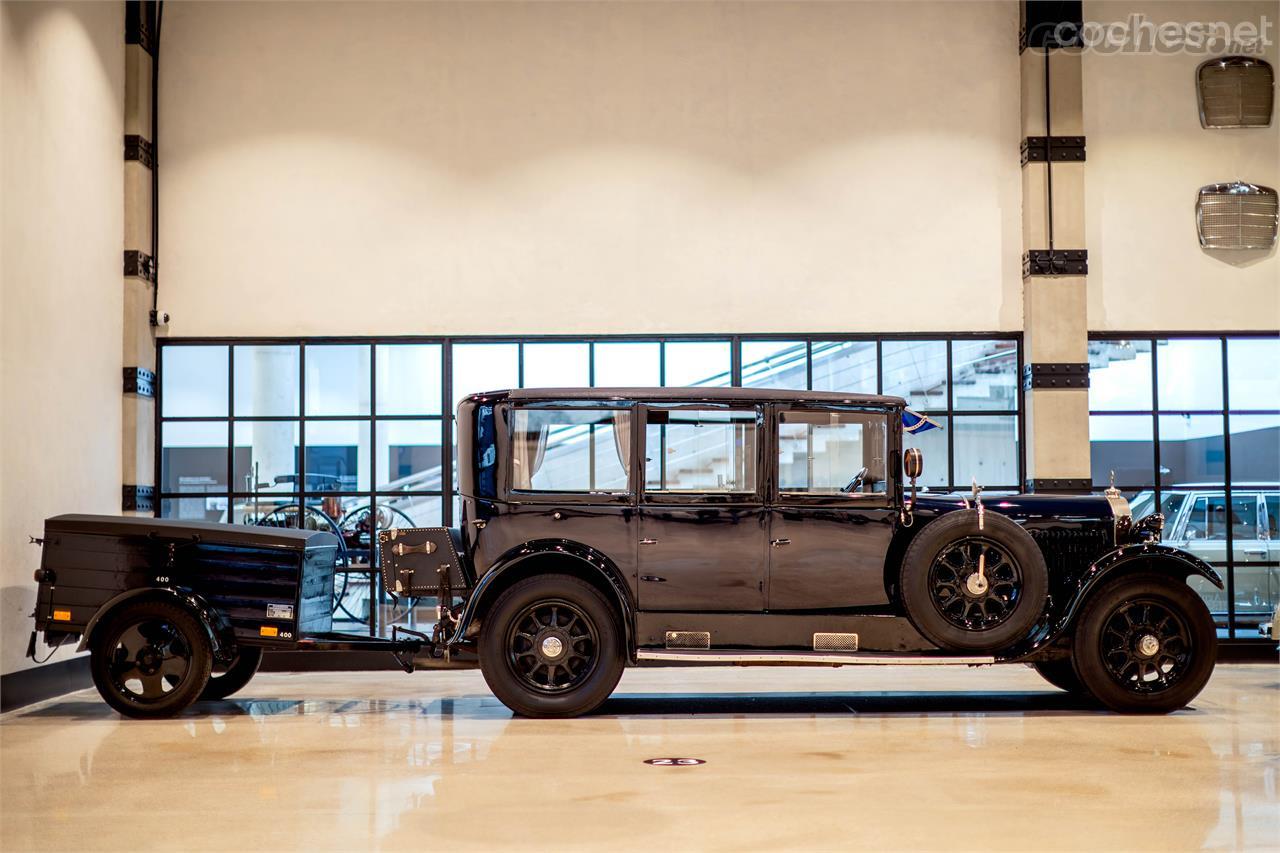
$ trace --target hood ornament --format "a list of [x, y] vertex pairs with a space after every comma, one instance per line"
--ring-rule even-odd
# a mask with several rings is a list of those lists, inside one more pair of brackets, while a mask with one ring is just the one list
[[1115, 487], [1115, 473], [1113, 468], [1110, 472], [1109, 486], [1104, 493], [1108, 498], [1117, 498], [1121, 496], [1121, 491]]

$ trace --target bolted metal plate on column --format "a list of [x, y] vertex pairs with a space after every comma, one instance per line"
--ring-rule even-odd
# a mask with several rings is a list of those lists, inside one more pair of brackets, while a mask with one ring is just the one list
[[1087, 493], [1092, 491], [1092, 482], [1090, 478], [1033, 478], [1025, 481], [1025, 491], [1033, 493]]
[[1036, 388], [1089, 388], [1089, 363], [1032, 363], [1024, 365], [1023, 376], [1023, 390], [1029, 390]]
[[124, 367], [123, 372], [123, 390], [125, 394], [132, 393], [142, 397], [154, 397], [156, 376], [152, 371], [141, 367]]
[[134, 511], [145, 512], [152, 512], [155, 508], [155, 490], [154, 486], [134, 485], [125, 484], [123, 488], [122, 510], [126, 512]]
[[1042, 276], [1080, 276], [1088, 274], [1088, 252], [1084, 249], [1033, 249], [1023, 254], [1023, 277]]
[[1030, 136], [1023, 139], [1020, 148], [1022, 165], [1032, 162], [1085, 162], [1085, 136]]
[[154, 260], [149, 254], [136, 250], [126, 250], [124, 254], [123, 273], [124, 277], [136, 277], [154, 283], [156, 270]]
[[139, 135], [125, 135], [124, 140], [124, 161], [136, 161], [149, 169], [153, 168], [155, 163], [154, 148], [150, 141]]

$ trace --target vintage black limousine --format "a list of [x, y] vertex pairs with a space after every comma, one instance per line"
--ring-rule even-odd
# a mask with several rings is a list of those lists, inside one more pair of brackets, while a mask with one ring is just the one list
[[431, 637], [400, 632], [382, 641], [329, 633], [335, 538], [323, 533], [133, 519], [64, 516], [47, 521], [36, 620], [48, 643], [76, 635], [91, 652], [94, 681], [109, 704], [134, 717], [171, 715], [201, 697], [224, 697], [249, 681], [265, 648], [386, 648], [412, 666], [479, 666], [496, 697], [522, 716], [563, 717], [588, 713], [609, 697], [626, 666], [683, 664], [812, 665], [1027, 663], [1053, 684], [1124, 712], [1166, 712], [1183, 707], [1201, 691], [1215, 666], [1216, 636], [1210, 613], [1186, 580], [1198, 576], [1221, 588], [1214, 569], [1190, 554], [1159, 544], [1162, 520], [1157, 514], [1135, 522], [1120, 494], [991, 496], [925, 494], [915, 488], [924, 463], [920, 450], [904, 446], [905, 402], [895, 397], [732, 388], [507, 390], [468, 396], [458, 408], [458, 485], [463, 507], [457, 528], [389, 529], [378, 534], [383, 582], [391, 595], [437, 597], [439, 620]]

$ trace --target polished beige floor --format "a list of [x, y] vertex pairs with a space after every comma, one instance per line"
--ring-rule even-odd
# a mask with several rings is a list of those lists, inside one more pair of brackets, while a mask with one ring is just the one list
[[[566, 722], [516, 719], [488, 693], [478, 673], [351, 673], [259, 676], [237, 700], [198, 706], [179, 719], [143, 722], [120, 719], [89, 690], [0, 717], [0, 848], [19, 850], [504, 850], [885, 850], [1085, 850], [1280, 849], [1280, 666], [1221, 666], [1193, 709], [1162, 718], [1121, 717], [1080, 706], [1023, 667], [964, 669], [676, 669], [630, 671], [600, 715]], [[649, 766], [645, 758], [703, 758], [701, 766]]]

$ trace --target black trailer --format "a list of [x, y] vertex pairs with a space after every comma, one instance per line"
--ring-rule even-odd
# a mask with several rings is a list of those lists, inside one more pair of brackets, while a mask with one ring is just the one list
[[[122, 713], [135, 717], [170, 716], [197, 699], [222, 699], [244, 686], [256, 672], [264, 650], [390, 651], [408, 672], [418, 664], [445, 665], [444, 656], [430, 637], [396, 628], [391, 640], [332, 632], [334, 569], [340, 543], [333, 534], [317, 531], [114, 516], [62, 515], [45, 521], [34, 623], [50, 646], [80, 640], [79, 650], [90, 650], [93, 680], [106, 701]], [[398, 530], [411, 555], [424, 550], [426, 538]], [[27, 652], [35, 654], [35, 631]]]

